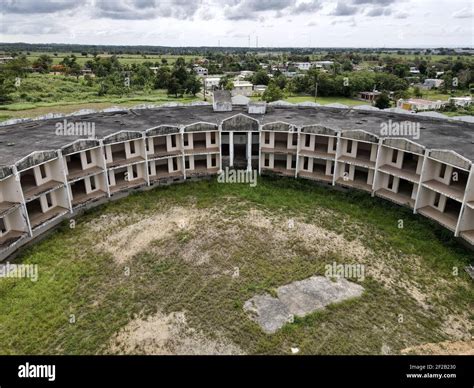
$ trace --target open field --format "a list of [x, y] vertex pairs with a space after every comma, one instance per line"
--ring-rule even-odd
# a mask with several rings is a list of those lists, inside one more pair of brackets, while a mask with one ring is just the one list
[[[157, 62], [161, 63], [162, 59], [166, 59], [167, 63], [171, 65], [180, 57], [184, 58], [188, 62], [195, 59], [199, 59], [199, 56], [183, 55], [163, 55], [129, 54], [116, 54], [116, 56], [123, 65], [139, 64], [145, 62]], [[26, 53], [28, 61], [34, 62], [39, 56], [44, 54], [49, 55], [53, 60], [53, 64], [59, 64], [65, 57], [73, 55], [77, 56], [77, 63], [83, 66], [88, 60], [92, 60], [95, 58], [91, 54], [84, 56], [80, 53], [74, 52], [76, 53], [71, 52], [67, 53], [63, 52], [59, 52], [55, 54], [50, 52], [46, 53], [40, 52], [32, 52], [28, 54]]]
[[[102, 354], [106, 353], [161, 354], [290, 354], [292, 347], [300, 348], [300, 354], [393, 354], [425, 344], [456, 341], [456, 349], [464, 349], [472, 336], [474, 286], [462, 268], [472, 260], [472, 253], [461, 246], [441, 228], [409, 211], [362, 193], [344, 192], [298, 180], [261, 178], [255, 188], [237, 184], [219, 184], [215, 181], [182, 184], [135, 194], [93, 210], [77, 219], [74, 229], [64, 225], [51, 236], [21, 254], [20, 262], [39, 265], [39, 281], [7, 279], [0, 280], [0, 354]], [[360, 281], [350, 279], [366, 289], [360, 297], [329, 306], [286, 325], [274, 334], [267, 334], [243, 312], [243, 303], [259, 293], [273, 293], [280, 286], [315, 275], [325, 275], [325, 265], [333, 262], [365, 265], [366, 278]], [[399, 219], [404, 220], [404, 228], [398, 229]], [[453, 275], [453, 267], [459, 268], [459, 275]]]

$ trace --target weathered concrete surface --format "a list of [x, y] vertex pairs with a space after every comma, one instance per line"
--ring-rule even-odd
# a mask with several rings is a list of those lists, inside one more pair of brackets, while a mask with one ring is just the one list
[[329, 304], [360, 296], [365, 289], [361, 286], [342, 278], [334, 281], [322, 276], [314, 276], [304, 280], [291, 283], [278, 288], [276, 298], [268, 294], [254, 296], [244, 304], [244, 310], [248, 312], [251, 319], [257, 322], [266, 333], [274, 333], [288, 322], [292, 322], [293, 316], [297, 316], [302, 317], [317, 310], [322, 309]]

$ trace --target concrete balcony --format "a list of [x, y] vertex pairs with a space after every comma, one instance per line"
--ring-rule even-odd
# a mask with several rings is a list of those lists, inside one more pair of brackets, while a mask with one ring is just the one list
[[474, 230], [467, 230], [469, 231], [464, 231], [460, 233], [460, 237], [464, 239], [471, 244], [474, 245]]
[[129, 189], [136, 188], [145, 185], [147, 183], [145, 179], [140, 178], [138, 179], [134, 179], [129, 181], [123, 180], [117, 182], [114, 186], [110, 186], [110, 191], [112, 195], [121, 191], [125, 191]]
[[32, 229], [34, 229], [40, 226], [46, 222], [50, 221], [67, 213], [69, 210], [63, 207], [59, 206], [55, 206], [46, 212], [42, 213], [44, 212], [37, 211], [30, 213], [29, 216], [30, 222]]
[[408, 195], [403, 194], [399, 193], [395, 193], [392, 191], [383, 188], [376, 191], [375, 194], [380, 197], [386, 199], [399, 205], [406, 206], [411, 207], [409, 208], [414, 208], [415, 202], [415, 200], [413, 199]]
[[52, 191], [65, 185], [61, 182], [55, 180], [51, 180], [39, 186], [35, 186], [23, 187], [23, 192], [26, 203], [27, 202], [39, 197], [39, 196], [51, 191]]
[[195, 147], [191, 149], [187, 149], [184, 151], [185, 155], [205, 154], [212, 153], [219, 153], [219, 146], [207, 147], [206, 148], [205, 144], [197, 147], [195, 145]]
[[298, 177], [312, 180], [324, 182], [328, 183], [332, 183], [333, 177], [317, 171], [316, 172], [314, 171], [312, 172], [299, 170], [298, 175]]
[[174, 156], [178, 156], [182, 155], [182, 151], [180, 150], [173, 150], [169, 151], [165, 149], [159, 150], [157, 152], [156, 148], [155, 151], [153, 154], [149, 154], [148, 156], [148, 160], [154, 160], [162, 158], [170, 157]]
[[98, 200], [107, 196], [107, 193], [101, 190], [97, 190], [88, 194], [84, 192], [79, 194], [73, 194], [72, 205], [74, 207], [76, 207], [87, 204], [87, 203], [94, 202]]
[[0, 202], [0, 217], [3, 217], [9, 214], [14, 211], [20, 207], [20, 203], [17, 203], [5, 201], [4, 202]]
[[345, 187], [354, 188], [365, 191], [370, 192], [372, 192], [372, 185], [367, 184], [367, 182], [361, 179], [350, 180], [346, 180], [342, 178], [337, 178], [336, 183], [340, 185]]
[[419, 183], [420, 179], [420, 175], [415, 172], [412, 170], [403, 169], [399, 169], [390, 165], [386, 164], [379, 167], [379, 171], [383, 172], [387, 174], [393, 175], [409, 181], [413, 183]]
[[418, 212], [426, 217], [431, 219], [435, 221], [454, 232], [456, 228], [458, 217], [451, 213], [444, 213], [431, 206], [426, 206], [419, 209], [418, 208]]
[[181, 171], [170, 172], [164, 171], [160, 171], [155, 175], [151, 175], [150, 178], [150, 182], [153, 183], [161, 180], [165, 180], [177, 178], [183, 178], [184, 176], [183, 172]]
[[320, 151], [300, 150], [298, 155], [302, 156], [320, 159], [327, 160], [335, 160], [335, 154], [327, 153], [329, 152]]
[[423, 182], [423, 186], [448, 197], [461, 202], [463, 201], [464, 193], [465, 189], [463, 187], [451, 185], [447, 185], [436, 180], [428, 180], [430, 181]]
[[103, 172], [103, 169], [97, 166], [95, 166], [84, 170], [80, 169], [69, 170], [69, 175], [68, 173], [67, 178], [68, 182], [71, 182], [77, 180], [97, 174]]
[[141, 156], [137, 156], [132, 158], [126, 158], [123, 156], [119, 156], [117, 159], [114, 155], [113, 160], [113, 161], [107, 163], [107, 167], [108, 169], [122, 167], [143, 162], [146, 161], [144, 160], [146, 159]]
[[7, 248], [12, 245], [16, 242], [23, 238], [27, 236], [27, 233], [21, 231], [11, 230], [4, 234], [0, 237], [0, 251]]
[[370, 161], [370, 159], [362, 158], [358, 157], [356, 158], [343, 155], [338, 158], [338, 161], [366, 168], [370, 168], [374, 169], [375, 167], [375, 161]]

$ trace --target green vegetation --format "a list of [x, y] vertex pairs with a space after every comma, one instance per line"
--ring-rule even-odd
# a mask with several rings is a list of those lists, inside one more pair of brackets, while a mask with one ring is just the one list
[[[108, 352], [111, 337], [140, 313], [150, 315], [160, 311], [166, 314], [185, 310], [188, 324], [210, 336], [218, 332], [248, 353], [289, 353], [292, 346], [298, 346], [303, 354], [379, 354], [383, 346], [395, 354], [409, 346], [452, 339], [450, 318], [472, 320], [474, 289], [463, 269], [473, 256], [440, 227], [407, 210], [361, 193], [343, 192], [297, 180], [261, 178], [257, 187], [201, 182], [167, 187], [136, 194], [93, 210], [78, 219], [74, 230], [64, 225], [51, 236], [24, 252], [19, 259], [22, 263], [39, 264], [39, 280], [35, 283], [25, 280], [4, 279], [0, 281], [0, 354], [94, 354]], [[273, 335], [266, 335], [242, 312], [243, 303], [258, 292], [269, 291], [281, 285], [324, 272], [324, 265], [336, 261], [358, 262], [355, 256], [343, 258], [336, 252], [319, 253], [307, 247], [304, 237], [293, 234], [286, 240], [275, 237], [273, 230], [288, 218], [341, 236], [347, 242], [361, 243], [371, 253], [365, 263], [369, 276], [362, 282], [365, 292], [360, 298], [345, 302], [296, 320]], [[103, 224], [111, 235], [120, 239], [127, 227], [150, 217], [157, 217], [178, 208], [215, 215], [210, 222], [204, 215], [196, 225], [152, 241], [150, 246], [137, 250], [127, 262], [117, 262], [113, 253], [104, 249], [105, 233], [98, 232], [97, 226]], [[274, 223], [269, 229], [261, 229], [258, 225], [241, 221], [251, 210], [260, 212]], [[386, 275], [387, 285], [380, 277], [370, 276], [372, 268], [379, 268]], [[240, 276], [234, 280], [224, 272], [235, 267], [240, 268]], [[195, 264], [200, 253], [209, 255], [209, 262]], [[134, 238], [149, 231], [141, 229], [140, 234], [121, 243], [133, 244]], [[131, 268], [129, 277], [124, 274], [124, 266]], [[459, 268], [459, 276], [453, 276], [453, 267]], [[400, 218], [404, 220], [404, 229], [398, 227]], [[76, 323], [70, 323], [72, 313]]]

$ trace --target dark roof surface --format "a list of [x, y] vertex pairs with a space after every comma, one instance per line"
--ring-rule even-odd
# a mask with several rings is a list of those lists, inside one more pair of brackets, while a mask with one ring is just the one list
[[474, 162], [474, 124], [464, 122], [412, 115], [407, 115], [384, 111], [369, 111], [321, 107], [268, 107], [265, 115], [248, 115], [246, 107], [234, 106], [232, 112], [214, 112], [211, 105], [195, 106], [162, 107], [150, 109], [139, 109], [115, 112], [104, 112], [38, 121], [33, 121], [0, 127], [0, 166], [12, 165], [17, 161], [35, 151], [56, 150], [85, 136], [56, 136], [56, 123], [61, 122], [65, 119], [69, 122], [94, 122], [96, 137], [101, 138], [119, 131], [141, 131], [164, 124], [174, 126], [187, 125], [198, 122], [207, 122], [219, 124], [223, 120], [240, 113], [253, 117], [262, 124], [278, 121], [282, 121], [299, 126], [318, 124], [329, 127], [338, 131], [361, 129], [379, 136], [382, 123], [386, 123], [390, 119], [395, 122], [407, 120], [420, 123], [420, 138], [413, 141], [432, 149], [445, 149], [452, 150]]

